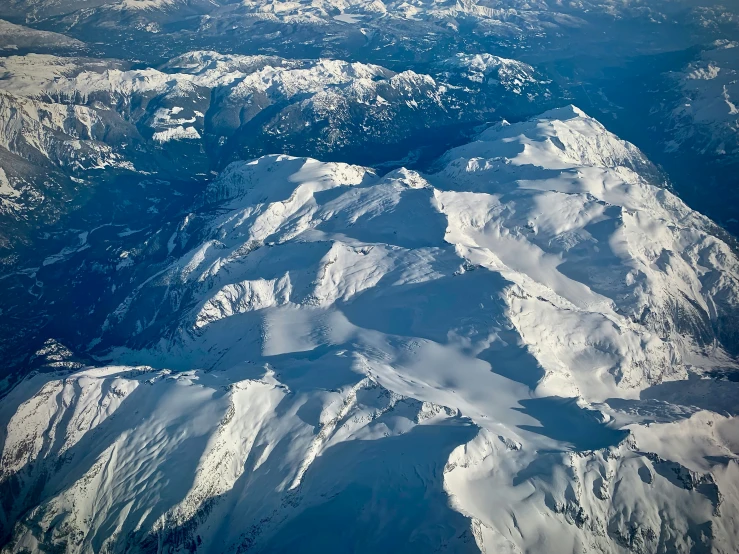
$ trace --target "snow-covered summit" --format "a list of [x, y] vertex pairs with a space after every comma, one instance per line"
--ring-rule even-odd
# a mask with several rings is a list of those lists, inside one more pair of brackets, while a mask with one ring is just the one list
[[[601, 123], [589, 117], [576, 106], [570, 105], [550, 110], [527, 122], [511, 125], [504, 121], [489, 128], [481, 134], [476, 142], [448, 151], [442, 161], [453, 161], [456, 156], [462, 159], [475, 157], [479, 154], [491, 155], [493, 160], [501, 159], [501, 167], [511, 165], [512, 176], [520, 178], [521, 166], [535, 166], [546, 169], [562, 170], [579, 166], [590, 166], [602, 169], [632, 170], [647, 178], [652, 178], [658, 175], [657, 170], [634, 145], [620, 139], [605, 129]], [[587, 186], [589, 181], [585, 180], [580, 185]], [[508, 145], [504, 149], [500, 143]]]
[[[739, 368], [730, 351], [737, 339], [733, 319], [739, 299], [739, 261], [709, 223], [655, 181], [643, 154], [576, 108], [567, 106], [527, 122], [492, 126], [471, 143], [448, 152], [432, 175], [399, 169], [382, 176], [364, 167], [276, 155], [232, 164], [206, 192], [202, 210], [187, 217], [168, 241], [170, 265], [139, 287], [108, 319], [99, 339], [109, 345], [124, 337], [126, 347], [104, 353], [109, 362], [73, 373], [48, 370], [27, 378], [3, 400], [2, 486], [11, 500], [3, 504], [4, 521], [15, 521], [9, 551], [54, 547], [69, 552], [143, 552], [154, 545], [174, 551], [325, 549], [371, 552], [397, 541], [423, 553], [444, 544], [454, 551], [538, 552], [547, 543], [566, 551], [621, 552], [689, 551], [693, 544], [727, 554], [739, 538], [734, 523], [739, 513], [735, 383], [716, 376]], [[341, 517], [351, 517], [351, 533], [336, 529]]]
[[[442, 170], [426, 177], [407, 171], [393, 172], [381, 179], [366, 169], [297, 158], [273, 157], [232, 165], [210, 189], [209, 200], [229, 200], [226, 215], [209, 223], [208, 239], [170, 268], [166, 281], [183, 282], [211, 283], [250, 265], [242, 257], [266, 244], [282, 245], [292, 241], [329, 243], [359, 234], [366, 247], [386, 242], [388, 231], [394, 235], [393, 247], [403, 248], [418, 241], [445, 251], [451, 246], [461, 263], [484, 267], [497, 272], [538, 300], [519, 307], [523, 335], [529, 324], [540, 330], [540, 312], [551, 310], [552, 327], [562, 332], [562, 352], [548, 361], [538, 360], [542, 368], [551, 363], [549, 378], [559, 383], [568, 374], [569, 386], [551, 391], [576, 396], [582, 385], [573, 373], [574, 361], [565, 362], [559, 357], [606, 355], [592, 398], [614, 393], [617, 383], [639, 390], [666, 377], [682, 375], [695, 356], [716, 355], [715, 347], [734, 348], [735, 327], [730, 320], [738, 305], [739, 267], [732, 249], [714, 235], [711, 222], [691, 210], [653, 179], [652, 166], [636, 147], [616, 137], [578, 109], [572, 106], [551, 111], [528, 123], [498, 125], [482, 133], [476, 141], [448, 152], [441, 160]], [[571, 342], [579, 333], [589, 333], [596, 313], [604, 333], [593, 352], [586, 338]], [[403, 215], [401, 197], [427, 198], [428, 206], [418, 199], [411, 203], [419, 211]], [[415, 229], [412, 239], [398, 232], [410, 225]], [[327, 189], [335, 189], [327, 205], [321, 201]], [[590, 368], [583, 368], [582, 378], [593, 379]], [[138, 318], [142, 310], [125, 308]], [[392, 258], [399, 252], [393, 248], [385, 254]], [[514, 294], [509, 300], [515, 305], [521, 301]], [[526, 320], [528, 311], [536, 314], [533, 320]], [[137, 325], [160, 323], [155, 319]], [[546, 337], [530, 337], [538, 343]]]

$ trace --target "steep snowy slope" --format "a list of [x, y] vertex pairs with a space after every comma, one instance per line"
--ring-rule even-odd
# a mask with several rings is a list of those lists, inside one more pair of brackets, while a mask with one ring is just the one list
[[171, 264], [143, 284], [109, 317], [97, 342], [105, 359], [82, 370], [59, 366], [76, 363], [59, 345], [51, 348], [55, 365], [26, 378], [2, 401], [2, 519], [8, 552], [43, 549], [76, 552], [450, 551], [455, 552], [732, 552], [739, 539], [738, 387], [736, 358], [739, 260], [709, 222], [655, 182], [657, 173], [642, 153], [572, 106], [524, 123], [491, 127], [470, 144], [447, 152], [431, 175], [400, 169], [382, 176], [364, 167], [276, 155], [232, 164], [207, 191], [201, 209], [187, 217], [168, 241]]

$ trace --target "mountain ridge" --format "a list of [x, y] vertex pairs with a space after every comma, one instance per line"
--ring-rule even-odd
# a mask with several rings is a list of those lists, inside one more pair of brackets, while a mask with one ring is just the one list
[[[573, 552], [731, 551], [739, 505], [735, 411], [736, 383], [717, 375], [739, 371], [724, 324], [739, 302], [739, 261], [729, 245], [711, 234], [711, 223], [652, 180], [651, 165], [643, 154], [576, 108], [567, 106], [522, 123], [497, 125], [444, 155], [433, 174], [400, 169], [381, 175], [365, 167], [280, 155], [231, 164], [203, 195], [207, 210], [192, 212], [169, 238], [166, 267], [141, 285], [111, 314], [93, 348], [97, 367], [78, 368], [64, 350], [48, 347], [59, 364], [70, 358], [69, 370], [51, 368], [28, 376], [2, 400], [2, 486], [12, 500], [2, 505], [8, 552], [53, 547], [75, 552], [222, 551], [347, 548], [370, 552], [400, 544], [420, 552], [443, 545], [449, 551], [535, 552], [552, 545]], [[726, 402], [709, 407], [701, 396], [722, 390]], [[341, 532], [341, 521], [351, 522], [352, 533]], [[145, 259], [131, 253], [132, 265]]]

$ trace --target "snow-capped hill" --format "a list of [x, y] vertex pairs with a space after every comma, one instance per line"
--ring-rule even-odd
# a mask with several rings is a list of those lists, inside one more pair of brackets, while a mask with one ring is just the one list
[[[549, 112], [538, 119], [514, 125], [497, 126], [482, 133], [476, 142], [449, 151], [442, 159], [444, 169], [427, 177], [403, 170], [378, 178], [371, 170], [343, 164], [323, 164], [309, 159], [275, 156], [231, 165], [206, 193], [207, 202], [224, 202], [225, 214], [208, 222], [201, 243], [170, 267], [161, 281], [188, 284], [182, 289], [168, 285], [160, 308], [123, 305], [110, 322], [129, 319], [135, 334], [172, 335], [171, 322], [185, 332], [205, 304], [210, 311], [235, 291], [223, 288], [237, 283], [243, 293], [234, 302], [248, 306], [254, 293], [250, 255], [266, 245], [286, 245], [296, 240], [324, 245], [305, 249], [316, 257], [298, 272], [321, 276], [333, 259], [331, 244], [337, 240], [367, 259], [380, 279], [382, 267], [395, 268], [410, 263], [404, 256], [422, 245], [453, 254], [446, 271], [458, 272], [458, 264], [485, 267], [506, 278], [508, 320], [538, 352], [538, 364], [548, 372], [540, 386], [600, 400], [615, 392], [614, 385], [638, 390], [667, 378], [681, 377], [691, 365], [730, 363], [719, 348], [735, 351], [737, 329], [731, 318], [739, 305], [739, 264], [732, 249], [713, 234], [713, 225], [649, 179], [651, 165], [634, 146], [620, 140], [573, 106]], [[284, 300], [297, 305], [323, 303], [328, 298], [340, 298], [322, 293], [316, 276], [296, 287], [295, 274], [287, 264], [283, 272], [258, 277], [273, 288], [285, 275], [292, 291]], [[551, 319], [556, 348], [544, 343], [553, 337], [540, 335], [542, 314]], [[578, 359], [598, 360], [603, 374], [594, 374], [588, 363], [580, 372]], [[334, 286], [347, 277], [339, 265], [330, 268]], [[215, 304], [207, 297], [212, 287], [221, 297]], [[146, 290], [140, 292], [148, 305], [156, 306]], [[351, 283], [346, 290], [364, 290], [365, 284]], [[192, 316], [176, 315], [184, 308], [195, 310]], [[597, 328], [597, 341], [586, 335]]]
[[[241, 255], [268, 242], [281, 244], [330, 225], [333, 233], [350, 236], [362, 229], [335, 229], [335, 208], [322, 206], [315, 198], [316, 190], [363, 183], [378, 192], [367, 196], [384, 208], [390, 185], [418, 189], [408, 183], [422, 182], [423, 197], [435, 205], [431, 219], [448, 218], [444, 229], [424, 231], [429, 246], [444, 237], [468, 263], [490, 267], [521, 287], [524, 297], [538, 298], [532, 305], [512, 294], [509, 308], [521, 312], [510, 320], [520, 322], [519, 332], [525, 337], [530, 325], [537, 329], [542, 312], [548, 312], [562, 334], [563, 350], [553, 357], [538, 360], [557, 390], [564, 375], [568, 394], [579, 394], [581, 386], [600, 386], [589, 371], [573, 376], [578, 357], [602, 357], [603, 369], [620, 383], [638, 389], [672, 375], [679, 376], [702, 347], [714, 346], [716, 340], [733, 350], [736, 330], [730, 318], [737, 308], [739, 266], [731, 249], [711, 234], [711, 223], [688, 209], [669, 192], [647, 181], [652, 175], [636, 171], [652, 166], [634, 146], [620, 140], [575, 107], [546, 112], [541, 118], [516, 125], [503, 125], [484, 132], [477, 141], [449, 152], [442, 159], [449, 162], [441, 172], [426, 178], [410, 173], [391, 173], [380, 181], [360, 169], [297, 159], [270, 158], [232, 167], [214, 187], [213, 198], [236, 198], [231, 205], [238, 215], [229, 215], [210, 232], [217, 240], [197, 249], [179, 264], [193, 280], [209, 283], [224, 268], [240, 262]], [[600, 328], [597, 347], [589, 346], [590, 338], [577, 338], [580, 328]], [[397, 208], [384, 228], [408, 227]], [[242, 183], [262, 182], [266, 172], [275, 195]], [[666, 221], [673, 221], [673, 231], [654, 233]], [[380, 241], [385, 232], [375, 227], [367, 233]], [[530, 337], [545, 353], [551, 349], [540, 344], [542, 337]], [[299, 304], [322, 296], [310, 291]], [[352, 190], [351, 198], [363, 199], [366, 194]], [[361, 204], [361, 213], [380, 211]], [[612, 393], [609, 385], [594, 397]], [[356, 228], [359, 215], [348, 215]], [[544, 297], [545, 304], [534, 309]]]
[[[424, 553], [444, 543], [453, 551], [537, 552], [554, 541], [566, 551], [623, 552], [689, 551], [693, 546], [728, 554], [737, 540], [739, 449], [735, 436], [737, 383], [717, 377], [739, 367], [727, 351], [736, 343], [731, 320], [739, 300], [739, 264], [735, 252], [711, 233], [712, 225], [640, 170], [651, 166], [641, 153], [572, 106], [526, 122], [487, 129], [473, 142], [446, 153], [434, 174], [398, 169], [383, 176], [363, 167], [288, 156], [269, 156], [230, 165], [205, 193], [202, 208], [187, 217], [168, 241], [168, 265], [140, 286], [108, 318], [98, 342], [108, 363], [74, 372], [51, 367], [29, 377], [3, 399], [0, 418], [6, 428], [2, 446], [3, 520], [11, 551], [55, 548], [70, 552], [144, 552], [156, 546], [170, 551], [303, 550], [375, 551], [391, 543]], [[352, 533], [335, 530], [343, 517], [351, 517]], [[696, 446], [689, 451], [675, 446], [678, 436]], [[714, 406], [704, 402], [707, 394], [723, 399]]]
[[168, 10], [173, 8], [180, 4], [185, 4], [180, 0], [121, 0], [112, 4], [111, 9], [116, 10], [133, 12], [142, 11]]
[[253, 56], [223, 54], [213, 51], [192, 51], [176, 57], [163, 64], [160, 69], [166, 72], [175, 74], [182, 73], [195, 75], [199, 82], [203, 83], [208, 82], [217, 83], [221, 77], [231, 74], [249, 74], [268, 66], [275, 67], [299, 67], [302, 63], [298, 60], [289, 60], [276, 56], [257, 55]]
[[[368, 65], [357, 63], [352, 63], [336, 60], [328, 60], [320, 59], [312, 67], [282, 74], [278, 72], [275, 76], [280, 92], [288, 98], [302, 93], [313, 92], [324, 89], [326, 85], [341, 85], [357, 80], [371, 80], [389, 76], [393, 74], [378, 66]], [[255, 77], [255, 81], [262, 81], [266, 83], [268, 88], [273, 83], [272, 76], [268, 72], [265, 78], [258, 74]]]
[[[296, 187], [305, 185], [313, 187], [312, 192], [349, 184], [357, 184], [375, 175], [372, 171], [362, 167], [339, 163], [324, 163], [283, 155], [271, 155], [247, 162], [233, 162], [221, 174], [218, 179], [209, 185], [205, 195], [207, 202], [215, 202], [237, 198], [248, 204], [283, 202], [287, 200], [297, 191]], [[264, 180], [264, 173], [270, 174], [272, 179]]]
[[[577, 107], [571, 105], [548, 111], [526, 123], [511, 125], [505, 122], [492, 127], [481, 134], [476, 142], [450, 151], [444, 156], [444, 160], [450, 160], [459, 154], [460, 158], [470, 157], [476, 149], [486, 149], [489, 143], [503, 142], [511, 145], [503, 153], [515, 172], [518, 166], [535, 165], [542, 168], [556, 170], [579, 166], [590, 166], [600, 168], [621, 168], [630, 169], [651, 178], [657, 170], [634, 145], [620, 139], [608, 131], [596, 120], [589, 117]], [[512, 155], [511, 151], [521, 146], [522, 150]]]
[[534, 92], [531, 88], [535, 90], [537, 86], [550, 84], [537, 75], [536, 70], [531, 66], [520, 61], [497, 56], [486, 53], [473, 55], [461, 53], [445, 62], [441, 65], [461, 72], [461, 76], [473, 82], [488, 85], [499, 85], [516, 94], [522, 94], [525, 90], [529, 95]]

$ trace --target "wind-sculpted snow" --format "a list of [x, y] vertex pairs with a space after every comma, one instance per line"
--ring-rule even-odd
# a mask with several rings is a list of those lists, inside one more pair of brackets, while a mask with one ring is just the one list
[[735, 252], [714, 234], [715, 227], [660, 185], [658, 172], [641, 153], [572, 106], [524, 123], [492, 126], [467, 145], [449, 151], [428, 175], [401, 168], [384, 175], [363, 167], [280, 155], [231, 164], [204, 194], [201, 209], [189, 215], [169, 239], [170, 262], [109, 315], [98, 344], [123, 346], [105, 351], [94, 367], [64, 371], [59, 364], [28, 377], [2, 400], [2, 509], [8, 552], [55, 549], [70, 552], [450, 551], [455, 552], [732, 552], [738, 540], [739, 476], [736, 410], [736, 362], [739, 265]]

